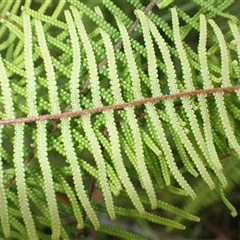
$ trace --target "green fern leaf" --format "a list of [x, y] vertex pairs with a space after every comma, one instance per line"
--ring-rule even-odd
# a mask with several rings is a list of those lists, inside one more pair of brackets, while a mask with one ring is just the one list
[[[119, 226], [121, 219], [134, 221], [134, 227], [140, 218], [148, 224], [159, 224], [163, 233], [166, 228], [184, 230], [183, 219], [198, 222], [200, 216], [191, 215], [220, 198], [234, 217], [238, 213], [226, 194], [240, 181], [237, 160], [240, 155], [239, 121], [240, 117], [239, 105], [240, 93], [239, 77], [240, 47], [238, 40], [240, 36], [238, 14], [230, 14], [231, 4], [236, 4], [235, 0], [211, 1], [193, 0], [186, 4], [172, 0], [160, 1], [152, 0], [145, 7], [141, 0], [129, 0], [124, 3], [107, 0], [100, 1], [98, 7], [90, 0], [87, 4], [74, 0], [64, 0], [57, 2], [43, 1], [40, 7], [32, 0], [28, 0], [21, 6], [22, 2], [9, 0], [5, 3], [0, 2], [0, 147], [0, 211], [0, 236], [11, 239], [88, 239], [87, 233], [96, 232], [99, 238], [109, 235], [124, 239], [149, 239], [158, 234], [141, 235], [133, 230], [124, 229], [126, 225]], [[222, 29], [218, 19], [224, 20]], [[176, 204], [183, 204], [177, 209]], [[129, 12], [136, 14], [130, 17]]]

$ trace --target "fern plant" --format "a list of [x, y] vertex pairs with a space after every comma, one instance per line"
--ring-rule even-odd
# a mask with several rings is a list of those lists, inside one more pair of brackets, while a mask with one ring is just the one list
[[[210, 201], [203, 193], [215, 194], [215, 198], [220, 196], [234, 217], [237, 212], [224, 193], [240, 180], [239, 167], [240, 145], [239, 133], [240, 67], [239, 19], [227, 9], [237, 1], [232, 0], [220, 1], [215, 0], [209, 1], [193, 0], [184, 5], [172, 0], [145, 2], [129, 0], [124, 4], [129, 5], [131, 14], [126, 16], [122, 5], [110, 0], [102, 0], [97, 7], [94, 1], [87, 4], [76, 0], [42, 1], [39, 7], [34, 1], [9, 1], [0, 2], [1, 17], [0, 98], [0, 160], [0, 209], [1, 239], [87, 239], [87, 230], [93, 230], [100, 234], [111, 235], [123, 239], [145, 239], [149, 237], [128, 230], [114, 223], [119, 219], [144, 219], [150, 222], [165, 226], [169, 229], [185, 229], [183, 220], [200, 221], [197, 210]], [[170, 200], [177, 197], [186, 203], [179, 208]], [[218, 21], [227, 21], [222, 30]], [[187, 44], [192, 37], [196, 44]], [[106, 10], [112, 13], [112, 19]]]

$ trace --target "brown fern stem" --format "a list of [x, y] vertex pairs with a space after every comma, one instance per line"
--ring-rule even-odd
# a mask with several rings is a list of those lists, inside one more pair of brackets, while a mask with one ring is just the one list
[[151, 97], [150, 98], [138, 99], [133, 101], [120, 103], [111, 105], [103, 106], [87, 109], [71, 112], [65, 112], [58, 114], [46, 114], [46, 115], [26, 117], [13, 119], [6, 119], [0, 120], [0, 124], [5, 125], [10, 124], [14, 124], [32, 122], [38, 121], [58, 119], [65, 118], [80, 116], [106, 111], [119, 109], [123, 109], [129, 107], [131, 107], [148, 103], [154, 103], [152, 102], [162, 101], [170, 99], [186, 97], [190, 96], [194, 96], [202, 94], [208, 94], [224, 92], [231, 92], [240, 89], [240, 85], [234, 85], [236, 86], [231, 86], [215, 88], [205, 89], [201, 89], [192, 91], [180, 92], [178, 93], [159, 96]]

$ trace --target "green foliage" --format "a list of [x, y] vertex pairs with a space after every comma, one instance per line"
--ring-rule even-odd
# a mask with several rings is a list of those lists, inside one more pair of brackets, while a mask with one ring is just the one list
[[[5, 239], [86, 239], [88, 230], [96, 231], [99, 236], [111, 235], [123, 239], [143, 239], [150, 238], [117, 225], [123, 219], [127, 221], [141, 219], [167, 227], [162, 229], [184, 229], [186, 221], [200, 221], [198, 211], [220, 197], [233, 216], [237, 216], [237, 211], [224, 194], [240, 181], [238, 166], [240, 154], [239, 112], [240, 88], [239, 82], [240, 70], [240, 31], [238, 18], [228, 10], [237, 0], [211, 1], [192, 0], [185, 4], [178, 0], [154, 1], [142, 4], [140, 0], [116, 1], [107, 0], [82, 2], [74, 0], [50, 1], [25, 1], [23, 7], [21, 1], [8, 0], [0, 3], [1, 22], [0, 29], [0, 146], [0, 223], [0, 235]], [[173, 199], [178, 199], [182, 206], [176, 207]]]

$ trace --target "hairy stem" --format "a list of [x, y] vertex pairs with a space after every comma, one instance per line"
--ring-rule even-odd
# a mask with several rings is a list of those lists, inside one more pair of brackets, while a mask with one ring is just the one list
[[191, 91], [182, 92], [178, 93], [159, 96], [141, 99], [138, 99], [133, 101], [116, 104], [98, 107], [87, 109], [71, 112], [65, 112], [58, 114], [48, 114], [39, 116], [23, 117], [24, 118], [8, 119], [0, 120], [0, 124], [4, 125], [11, 124], [16, 124], [26, 122], [32, 122], [39, 121], [56, 119], [73, 117], [86, 115], [101, 112], [112, 110], [121, 109], [134, 106], [141, 105], [147, 103], [151, 103], [159, 101], [165, 101], [163, 100], [178, 98], [190, 96], [194, 96], [202, 94], [207, 94], [221, 92], [225, 92], [234, 91], [238, 89], [240, 89], [240, 85], [234, 85], [236, 86], [232, 86], [222, 87], [216, 88], [202, 89]]

